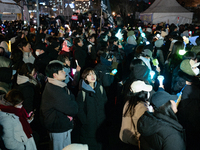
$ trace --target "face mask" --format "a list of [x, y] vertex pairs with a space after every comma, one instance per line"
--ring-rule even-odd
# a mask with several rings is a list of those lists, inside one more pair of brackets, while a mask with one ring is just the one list
[[196, 76], [197, 75], [199, 74], [199, 68], [194, 68], [196, 69], [192, 69]]
[[23, 105], [16, 105], [18, 106], [14, 106], [17, 108], [21, 109]]
[[40, 55], [38, 51], [35, 52], [35, 53], [38, 57]]
[[66, 77], [65, 81], [66, 85], [70, 80], [69, 79], [70, 68], [67, 68], [65, 67], [63, 68], [66, 73]]
[[63, 68], [67, 76], [70, 72], [70, 68], [67, 68], [65, 67]]

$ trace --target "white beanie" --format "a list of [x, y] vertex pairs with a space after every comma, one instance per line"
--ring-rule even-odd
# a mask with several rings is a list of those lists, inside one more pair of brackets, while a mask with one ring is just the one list
[[127, 40], [127, 42], [128, 44], [137, 45], [137, 43], [134, 37], [133, 36], [129, 36]]
[[161, 39], [160, 39], [155, 42], [155, 46], [159, 48], [162, 47], [163, 43], [164, 45], [164, 41]]
[[151, 28], [147, 28], [146, 31], [151, 33], [152, 31], [152, 29]]
[[88, 150], [88, 145], [86, 144], [77, 144], [73, 143], [75, 144], [71, 144], [67, 146], [63, 149], [61, 150]]
[[5, 50], [5, 52], [8, 52], [8, 46], [6, 42], [4, 41], [3, 40], [0, 44], [0, 47], [3, 47]]

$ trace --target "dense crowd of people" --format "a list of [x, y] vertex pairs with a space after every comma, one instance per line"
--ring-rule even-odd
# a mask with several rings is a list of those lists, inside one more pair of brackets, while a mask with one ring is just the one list
[[[128, 145], [129, 149], [154, 150], [198, 150], [200, 145], [200, 120], [200, 78], [199, 74], [200, 56], [200, 30], [198, 26], [187, 24], [183, 25], [167, 24], [163, 23], [143, 25], [133, 23], [129, 15], [124, 27], [122, 16], [116, 15], [116, 27], [105, 24], [100, 29], [91, 24], [86, 26], [80, 23], [70, 28], [69, 25], [41, 26], [36, 29], [32, 26], [25, 26], [19, 21], [3, 23], [0, 28], [0, 127], [0, 149], [6, 149], [21, 150], [25, 149], [30, 150], [38, 149], [42, 138], [49, 137], [49, 148], [55, 150], [78, 150], [82, 149], [97, 150], [110, 150], [108, 130], [112, 123], [112, 117], [119, 114], [120, 121], [117, 123], [120, 127], [118, 134], [120, 140]], [[113, 110], [116, 106], [119, 113], [113, 114]]]

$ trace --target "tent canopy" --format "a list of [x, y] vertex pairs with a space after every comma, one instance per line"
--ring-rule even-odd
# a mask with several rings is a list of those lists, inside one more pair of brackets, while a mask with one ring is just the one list
[[173, 23], [178, 24], [176, 23], [183, 24], [188, 23], [192, 23], [193, 13], [188, 11], [188, 10], [183, 7], [175, 0], [156, 0], [147, 10], [140, 14], [140, 19], [145, 22], [150, 22], [154, 24], [162, 22], [165, 22], [170, 24]]
[[11, 0], [0, 0], [0, 13], [13, 13], [18, 14], [16, 13], [21, 13], [21, 9], [20, 6], [17, 5], [15, 1]]

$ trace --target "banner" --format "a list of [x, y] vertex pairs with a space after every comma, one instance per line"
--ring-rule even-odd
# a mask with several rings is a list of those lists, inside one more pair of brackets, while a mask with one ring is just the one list
[[12, 14], [8, 15], [3, 14], [1, 18], [1, 20], [5, 21], [3, 20], [12, 21], [17, 19], [17, 15], [16, 14]]
[[108, 20], [109, 24], [114, 25], [114, 23], [113, 18], [111, 14], [111, 10], [109, 0], [101, 0], [101, 7], [103, 12], [107, 14], [108, 18]]
[[141, 20], [146, 23], [151, 23], [153, 19], [153, 14], [140, 14], [140, 20]]
[[0, 2], [0, 13], [6, 12], [7, 13], [21, 13], [21, 8], [17, 5], [13, 4], [1, 3], [1, 0]]

